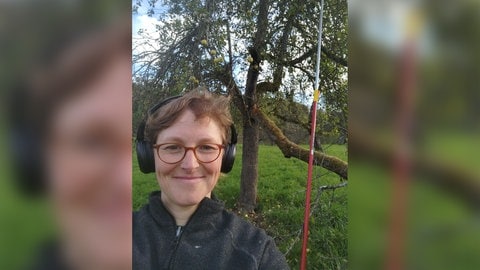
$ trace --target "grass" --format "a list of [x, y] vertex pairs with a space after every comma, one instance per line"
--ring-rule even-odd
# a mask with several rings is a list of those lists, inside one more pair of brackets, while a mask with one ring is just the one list
[[[0, 258], [0, 269], [24, 269], [32, 263], [33, 256], [38, 254], [39, 243], [49, 238], [54, 230], [47, 202], [44, 198], [29, 198], [21, 194], [18, 188], [15, 184], [15, 180], [9, 160], [7, 156], [8, 151], [3, 151], [0, 155]], [[0, 149], [5, 149], [5, 146], [1, 144]], [[0, 138], [0, 144], [5, 143]]]
[[[251, 215], [244, 217], [263, 228], [275, 239], [280, 250], [286, 254], [287, 260], [292, 269], [298, 268], [300, 259], [301, 247], [300, 233], [302, 228], [305, 203], [305, 191], [307, 172], [307, 164], [294, 158], [286, 159], [276, 146], [261, 145], [259, 151], [258, 207], [256, 215]], [[309, 227], [310, 228], [308, 262], [309, 269], [347, 269], [347, 188], [324, 191], [319, 195], [319, 187], [325, 185], [334, 185], [340, 182], [339, 177], [321, 168], [316, 167], [313, 174], [314, 176], [312, 194], [312, 216]], [[235, 204], [239, 195], [242, 146], [238, 145], [237, 155], [234, 167], [231, 172], [220, 179], [214, 192], [226, 205], [230, 209], [235, 209]], [[152, 191], [159, 189], [154, 174], [145, 175], [140, 172], [135, 160], [133, 171], [133, 206], [135, 210], [147, 202], [148, 194]], [[346, 146], [332, 145], [325, 149], [326, 153], [337, 156], [343, 160], [347, 160]], [[318, 195], [319, 201], [315, 201]]]

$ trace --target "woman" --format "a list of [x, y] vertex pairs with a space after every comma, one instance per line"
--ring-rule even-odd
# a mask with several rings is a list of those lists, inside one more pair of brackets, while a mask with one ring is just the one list
[[[131, 129], [132, 106], [131, 69], [131, 29], [129, 17], [123, 17], [118, 21], [80, 36], [55, 52], [55, 56], [38, 69], [28, 85], [22, 89], [25, 93], [12, 110], [12, 115], [25, 117], [24, 121], [12, 121], [12, 131], [21, 141], [15, 145], [19, 172], [18, 179], [27, 191], [45, 196], [50, 205], [57, 230], [56, 235], [42, 249], [34, 262], [30, 263], [32, 269], [132, 269], [132, 215], [131, 200], [132, 152]], [[33, 231], [37, 224], [32, 224]]]
[[263, 231], [224, 209], [224, 205], [214, 197], [212, 192], [221, 174], [225, 151], [229, 144], [232, 121], [229, 111], [229, 100], [224, 97], [216, 97], [206, 91], [197, 89], [188, 93], [181, 97], [174, 98], [160, 104], [159, 108], [149, 114], [144, 131], [146, 139], [154, 150], [153, 155], [156, 175], [161, 191], [153, 192], [150, 196], [148, 204], [133, 215], [133, 269], [289, 269], [284, 256], [276, 247], [272, 238]]

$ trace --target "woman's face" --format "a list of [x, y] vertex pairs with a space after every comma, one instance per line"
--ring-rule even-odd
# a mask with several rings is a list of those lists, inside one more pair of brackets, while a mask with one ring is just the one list
[[48, 146], [47, 167], [49, 191], [59, 226], [64, 251], [70, 263], [92, 269], [118, 269], [122, 266], [131, 266], [132, 209], [131, 204], [132, 155], [131, 136], [131, 79], [130, 59], [126, 57], [120, 58], [110, 64], [102, 74], [79, 91], [79, 96], [74, 97], [62, 104], [53, 118], [51, 135]]
[[[168, 206], [185, 207], [196, 206], [204, 197], [209, 197], [219, 178], [223, 153], [223, 148], [219, 157], [214, 161], [210, 163], [203, 163], [198, 161], [192, 151], [187, 151], [183, 160], [175, 164], [168, 164], [159, 159], [156, 149], [154, 154], [155, 158], [156, 175], [162, 192], [162, 201]], [[157, 137], [156, 144], [174, 143], [188, 147], [194, 147], [199, 145], [208, 143], [217, 144], [222, 144], [221, 130], [217, 122], [207, 117], [197, 119], [193, 113], [187, 108], [170, 127], [161, 131]]]

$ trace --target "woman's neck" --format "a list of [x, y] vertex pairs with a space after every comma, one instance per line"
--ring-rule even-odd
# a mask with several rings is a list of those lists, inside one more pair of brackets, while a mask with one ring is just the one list
[[190, 218], [196, 210], [198, 207], [198, 203], [197, 205], [187, 206], [179, 206], [172, 203], [168, 201], [169, 200], [164, 197], [166, 196], [161, 196], [162, 203], [163, 203], [166, 208], [174, 218], [177, 226], [185, 226]]

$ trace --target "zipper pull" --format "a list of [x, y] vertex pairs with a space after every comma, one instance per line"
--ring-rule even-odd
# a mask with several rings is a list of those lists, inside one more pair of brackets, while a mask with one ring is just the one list
[[183, 227], [184, 226], [177, 226], [176, 235], [177, 238], [181, 235]]

